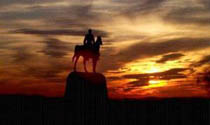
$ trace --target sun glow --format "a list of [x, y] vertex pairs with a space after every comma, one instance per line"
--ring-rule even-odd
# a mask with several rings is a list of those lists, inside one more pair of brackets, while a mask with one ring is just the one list
[[160, 69], [156, 67], [151, 67], [145, 72], [148, 73], [153, 73], [160, 72]]
[[151, 81], [150, 79], [149, 84], [157, 84], [161, 81], [152, 80]]
[[155, 73], [160, 72], [165, 70], [163, 69], [168, 67], [161, 68], [163, 67], [159, 66], [147, 61], [144, 61], [148, 63], [147, 64], [143, 63], [135, 63], [127, 64], [125, 67], [125, 69], [130, 69], [126, 71], [128, 72], [132, 72], [133, 74], [133, 72], [137, 73], [135, 72], [148, 73]]
[[137, 61], [129, 63], [124, 66], [125, 72], [134, 73], [154, 73], [163, 72], [168, 70], [172, 68], [179, 67], [176, 62], [169, 62], [166, 64], [160, 64], [155, 62], [155, 60], [156, 60], [160, 59], [155, 57], [154, 58], [146, 59], [137, 60]]
[[144, 87], [142, 87], [146, 89], [150, 88], [163, 87], [167, 85], [167, 81], [165, 80], [150, 80], [149, 83], [149, 85]]

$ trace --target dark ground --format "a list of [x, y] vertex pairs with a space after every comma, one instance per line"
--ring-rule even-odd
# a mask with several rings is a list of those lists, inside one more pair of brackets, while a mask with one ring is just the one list
[[151, 98], [146, 100], [111, 100], [107, 99], [106, 78], [102, 74], [96, 73], [87, 73], [71, 72], [67, 78], [66, 87], [65, 98], [48, 98], [36, 96], [20, 96], [16, 95], [6, 96], [0, 96], [0, 125], [150, 125], [148, 124], [155, 125], [210, 125], [210, 99], [188, 98], [179, 98], [169, 99], [155, 100]]
[[191, 99], [176, 99], [154, 100], [123, 100], [125, 101], [110, 100], [107, 102], [107, 106], [104, 110], [104, 112], [100, 109], [96, 109], [102, 106], [93, 105], [82, 109], [87, 104], [75, 104], [69, 100], [64, 98], [47, 98], [35, 96], [0, 96], [0, 125], [60, 125], [83, 124], [105, 124], [126, 125], [124, 124], [135, 125], [135, 124], [142, 125], [152, 124], [169, 125], [169, 124], [176, 125], [205, 125], [210, 123], [210, 115], [209, 110], [210, 104], [210, 100], [206, 99], [201, 99], [197, 98]]

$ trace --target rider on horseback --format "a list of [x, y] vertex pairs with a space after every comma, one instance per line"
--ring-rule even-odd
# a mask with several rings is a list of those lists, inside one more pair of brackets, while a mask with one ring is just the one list
[[95, 42], [94, 35], [93, 36], [92, 31], [90, 28], [88, 31], [88, 34], [85, 35], [84, 42], [84, 46], [88, 49], [92, 49]]

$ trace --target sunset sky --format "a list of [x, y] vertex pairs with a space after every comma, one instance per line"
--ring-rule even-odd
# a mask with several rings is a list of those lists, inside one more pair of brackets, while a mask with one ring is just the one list
[[[101, 56], [96, 70], [106, 76], [110, 98], [129, 98], [162, 97], [208, 97], [207, 91], [204, 85], [196, 83], [198, 75], [208, 69], [210, 65], [210, 0], [0, 0], [0, 31], [1, 35], [0, 44], [0, 94], [16, 94], [37, 95], [55, 97], [63, 96], [65, 88], [65, 81], [69, 73], [73, 71], [73, 64], [71, 61], [75, 45], [83, 44], [84, 36], [89, 28], [92, 28], [95, 36], [100, 35], [103, 40], [103, 45], [101, 49]], [[83, 72], [83, 67], [80, 59], [78, 70]], [[91, 72], [91, 62], [88, 62], [89, 68]]]

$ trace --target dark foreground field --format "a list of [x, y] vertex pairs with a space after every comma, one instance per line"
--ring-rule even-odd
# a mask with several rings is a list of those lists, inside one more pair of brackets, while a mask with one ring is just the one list
[[64, 98], [48, 98], [32, 96], [0, 96], [0, 125], [60, 125], [83, 124], [96, 124], [98, 125], [105, 124], [126, 125], [124, 124], [135, 125], [135, 124], [142, 125], [151, 124], [170, 125], [168, 124], [177, 125], [204, 125], [210, 123], [210, 116], [209, 111], [210, 101], [207, 99], [176, 99], [154, 100], [142, 100], [134, 101], [126, 100], [122, 101], [112, 100], [108, 100], [106, 108], [102, 109], [97, 109], [102, 107], [96, 103], [91, 106], [91, 104], [87, 104], [90, 106], [85, 108], [86, 104], [75, 104], [69, 100]]

